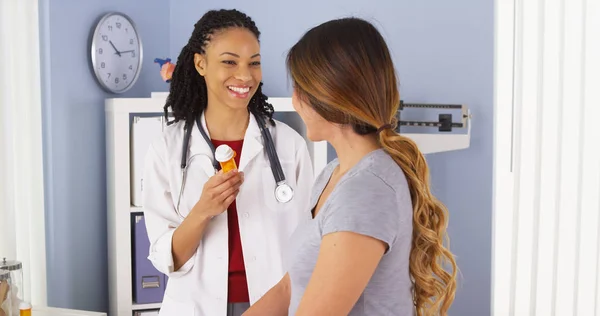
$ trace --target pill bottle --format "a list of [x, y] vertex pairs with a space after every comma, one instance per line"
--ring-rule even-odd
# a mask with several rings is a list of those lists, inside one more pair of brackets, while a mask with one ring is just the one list
[[19, 316], [31, 316], [32, 314], [31, 312], [32, 308], [31, 304], [25, 301], [22, 301], [19, 306], [20, 312]]
[[229, 146], [224, 144], [217, 147], [215, 151], [215, 159], [220, 163], [223, 173], [225, 173], [231, 170], [237, 169], [237, 164], [236, 166], [235, 160], [236, 152]]

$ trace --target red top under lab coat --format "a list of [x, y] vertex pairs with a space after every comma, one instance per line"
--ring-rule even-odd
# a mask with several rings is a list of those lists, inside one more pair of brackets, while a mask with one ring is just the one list
[[[229, 252], [229, 267], [228, 290], [228, 302], [232, 303], [249, 302], [249, 296], [245, 268], [237, 213], [236, 201], [234, 200], [228, 209]], [[238, 167], [242, 150], [243, 140], [235, 141], [226, 141], [212, 140], [215, 148], [223, 144], [230, 146], [236, 153], [234, 160]]]

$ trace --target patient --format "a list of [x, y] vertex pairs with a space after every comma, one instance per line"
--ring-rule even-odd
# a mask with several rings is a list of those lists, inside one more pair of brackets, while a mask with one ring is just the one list
[[[286, 276], [246, 312], [245, 316], [258, 315], [446, 315], [454, 299], [456, 284], [456, 264], [452, 254], [444, 245], [448, 215], [444, 205], [430, 193], [428, 166], [424, 157], [413, 141], [396, 133], [396, 115], [400, 100], [395, 69], [385, 41], [375, 27], [361, 19], [347, 18], [330, 21], [310, 30], [291, 49], [287, 57], [287, 66], [294, 85], [293, 104], [306, 125], [308, 137], [313, 141], [327, 141], [334, 147], [338, 158], [330, 163], [316, 180], [310, 204], [313, 219], [300, 225], [292, 236], [286, 259]], [[452, 270], [446, 272], [442, 264]]]

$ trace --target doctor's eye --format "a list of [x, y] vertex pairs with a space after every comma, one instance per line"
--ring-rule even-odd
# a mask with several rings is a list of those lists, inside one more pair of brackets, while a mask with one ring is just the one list
[[256, 61], [249, 64], [252, 66], [260, 66], [261, 64], [261, 62], [260, 61]]
[[236, 64], [235, 61], [229, 60], [226, 60], [224, 61], [221, 62], [228, 65], [234, 65]]

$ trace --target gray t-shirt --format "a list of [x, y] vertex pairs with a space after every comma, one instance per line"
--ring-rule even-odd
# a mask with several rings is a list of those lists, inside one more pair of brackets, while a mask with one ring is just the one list
[[[412, 205], [408, 185], [403, 171], [385, 151], [379, 149], [367, 155], [341, 178], [315, 218], [302, 223], [291, 236], [291, 242], [286, 259], [286, 267], [291, 279], [291, 298], [288, 315], [294, 315], [314, 270], [319, 252], [322, 237], [327, 234], [342, 231], [354, 232], [376, 238], [386, 243], [389, 247], [364, 291], [350, 312], [350, 316], [407, 315], [415, 315], [412, 300], [412, 286], [409, 274], [409, 258], [412, 235]], [[311, 198], [311, 210], [315, 207], [320, 196], [338, 162], [337, 159], [327, 165], [323, 172], [316, 179]]]

